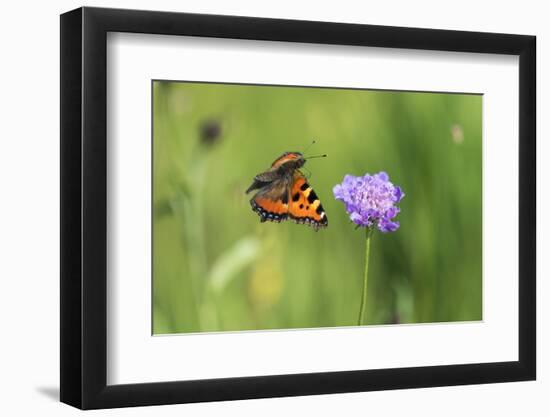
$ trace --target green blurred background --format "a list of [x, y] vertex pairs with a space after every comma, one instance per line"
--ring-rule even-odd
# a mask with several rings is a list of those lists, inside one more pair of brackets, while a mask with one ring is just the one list
[[[401, 204], [400, 227], [396, 233], [375, 233], [371, 247], [367, 320], [369, 324], [413, 323], [482, 320], [482, 97], [478, 95], [283, 87], [153, 81], [153, 334], [192, 332], [323, 327], [357, 325], [364, 267], [365, 233], [350, 223], [342, 203], [333, 199], [332, 188], [347, 174], [360, 175], [384, 170], [407, 193]], [[327, 212], [330, 227], [319, 231], [291, 222], [262, 224], [248, 203], [251, 196], [244, 193], [256, 174], [266, 169], [284, 151], [303, 151], [315, 138], [317, 142], [307, 153], [328, 153], [328, 158], [309, 160], [304, 170]]]

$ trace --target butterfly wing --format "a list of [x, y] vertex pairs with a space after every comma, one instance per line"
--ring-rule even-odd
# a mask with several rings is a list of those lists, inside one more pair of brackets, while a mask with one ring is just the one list
[[328, 226], [328, 219], [320, 201], [312, 187], [308, 183], [304, 175], [297, 170], [293, 176], [293, 180], [288, 199], [288, 215], [297, 223], [310, 225], [316, 229]]
[[[266, 183], [250, 201], [252, 208], [260, 217], [261, 222], [269, 221], [280, 222], [288, 218], [288, 192], [291, 182], [291, 177], [284, 176], [267, 183]], [[255, 182], [249, 189], [253, 187]]]
[[271, 170], [261, 173], [255, 176], [253, 182], [250, 186], [245, 193], [247, 194], [251, 191], [256, 189], [260, 189], [267, 186], [271, 183], [281, 178], [281, 174], [276, 171], [275, 169], [271, 169]]

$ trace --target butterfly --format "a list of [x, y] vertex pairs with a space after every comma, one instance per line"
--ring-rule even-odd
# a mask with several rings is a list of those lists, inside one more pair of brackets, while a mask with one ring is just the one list
[[[327, 216], [319, 199], [304, 175], [299, 169], [304, 166], [307, 158], [301, 152], [286, 152], [273, 162], [270, 169], [255, 176], [253, 182], [246, 191], [247, 194], [254, 190], [259, 190], [250, 201], [252, 208], [260, 217], [261, 222], [269, 221], [278, 222], [290, 219], [299, 224], [306, 224], [311, 226], [316, 230], [328, 226]], [[327, 155], [320, 155], [314, 157], [323, 157]]]

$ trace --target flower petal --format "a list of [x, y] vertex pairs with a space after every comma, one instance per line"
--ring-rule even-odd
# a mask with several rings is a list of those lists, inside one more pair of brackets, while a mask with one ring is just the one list
[[395, 202], [399, 202], [404, 196], [404, 194], [399, 186], [396, 186], [394, 190], [394, 200]]
[[336, 199], [343, 199], [343, 187], [339, 184], [338, 184], [333, 187], [333, 193]]
[[381, 219], [381, 220], [378, 224], [378, 229], [382, 232], [384, 233], [393, 232], [398, 229], [400, 225], [399, 222], [393, 222], [385, 219]]
[[390, 207], [386, 212], [384, 217], [389, 220], [396, 216], [400, 211], [399, 207], [392, 206], [394, 207]]
[[344, 177], [343, 184], [344, 185], [349, 186], [354, 184], [357, 177], [351, 175], [347, 175]]
[[363, 226], [367, 225], [367, 220], [363, 218], [360, 214], [356, 212], [352, 212], [351, 214], [350, 212], [350, 219], [356, 224]]

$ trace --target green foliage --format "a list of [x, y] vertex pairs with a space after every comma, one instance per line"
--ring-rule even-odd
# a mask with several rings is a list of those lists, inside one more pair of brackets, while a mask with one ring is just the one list
[[[480, 320], [482, 312], [482, 96], [471, 95], [185, 83], [154, 82], [153, 199], [153, 325], [155, 334], [186, 332], [321, 327], [356, 325], [362, 288], [365, 243], [364, 230], [354, 230], [341, 203], [333, 199], [332, 189], [347, 173], [357, 175], [385, 170], [407, 195], [401, 203], [400, 230], [389, 234], [374, 233], [372, 240], [366, 317], [369, 324], [411, 323]], [[318, 231], [291, 222], [261, 224], [249, 204], [250, 195], [244, 194], [254, 175], [267, 168], [284, 151], [302, 151], [314, 138], [318, 143], [307, 153], [327, 153], [329, 158], [309, 160], [304, 170], [328, 214], [329, 228]]]

